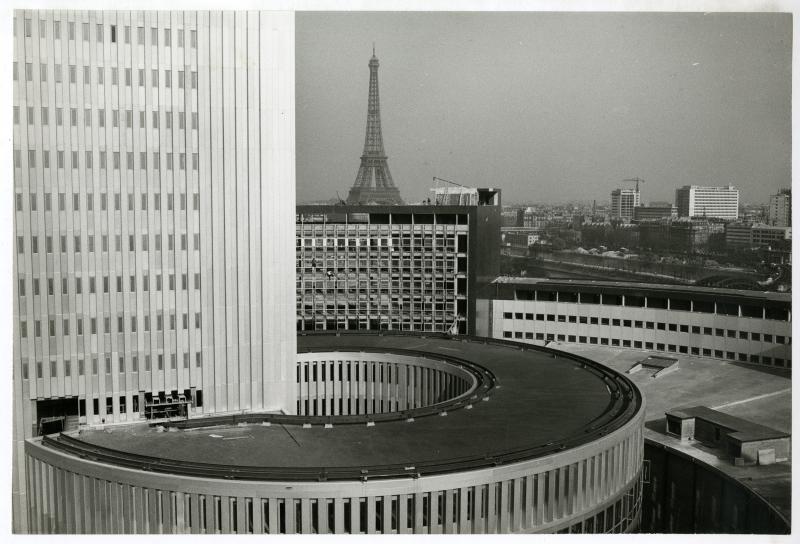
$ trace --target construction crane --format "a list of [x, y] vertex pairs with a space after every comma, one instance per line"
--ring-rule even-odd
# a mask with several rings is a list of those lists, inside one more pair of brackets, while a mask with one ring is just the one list
[[447, 183], [453, 185], [461, 187], [467, 187], [457, 182], [456, 182], [434, 176], [433, 177], [434, 186], [436, 186], [436, 182], [438, 181], [442, 181]]
[[639, 189], [639, 183], [645, 183], [644, 179], [637, 177], [632, 178], [625, 179], [622, 181], [629, 182], [635, 182], [636, 184], [635, 188], [638, 193]]

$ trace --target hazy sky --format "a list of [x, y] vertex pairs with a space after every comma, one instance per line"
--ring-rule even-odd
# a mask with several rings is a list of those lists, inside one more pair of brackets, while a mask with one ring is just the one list
[[391, 174], [405, 201], [416, 202], [428, 197], [433, 175], [469, 186], [501, 187], [504, 202], [534, 201], [605, 200], [624, 178], [643, 177], [642, 200], [674, 200], [674, 188], [686, 184], [738, 186], [743, 202], [766, 202], [768, 194], [791, 184], [791, 15], [777, 14], [406, 13], [298, 12], [296, 18], [297, 201], [345, 198], [356, 176], [364, 143], [369, 73], [367, 65], [374, 41], [378, 58], [383, 134]]

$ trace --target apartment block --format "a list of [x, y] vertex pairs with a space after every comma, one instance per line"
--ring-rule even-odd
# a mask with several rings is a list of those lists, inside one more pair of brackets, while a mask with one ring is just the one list
[[783, 189], [777, 194], [770, 196], [767, 212], [768, 218], [767, 223], [772, 226], [790, 227], [792, 223], [791, 220], [792, 213], [791, 208], [791, 189]]

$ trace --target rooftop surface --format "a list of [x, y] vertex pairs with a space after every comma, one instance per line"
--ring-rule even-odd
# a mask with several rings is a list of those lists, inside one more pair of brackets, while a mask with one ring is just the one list
[[592, 280], [551, 279], [510, 276], [500, 276], [495, 279], [493, 283], [505, 285], [530, 287], [540, 285], [544, 287], [586, 288], [590, 287], [612, 289], [638, 290], [650, 292], [681, 294], [689, 295], [706, 294], [722, 296], [785, 302], [791, 303], [791, 293], [786, 293], [770, 291], [759, 291], [719, 288], [691, 285], [656, 284], [652, 283]]
[[[708, 358], [669, 353], [680, 361], [678, 370], [654, 379], [647, 373], [640, 372], [628, 375], [645, 396], [646, 408], [645, 438], [676, 449], [709, 464], [741, 482], [775, 506], [787, 519], [791, 519], [791, 460], [766, 466], [735, 466], [730, 459], [722, 457], [719, 451], [694, 442], [687, 443], [666, 434], [665, 413], [675, 407], [701, 404], [722, 412], [787, 433], [792, 431], [791, 375], [786, 371], [760, 368], [756, 366]], [[551, 347], [586, 357], [623, 372], [643, 357], [642, 351], [592, 345], [551, 343]]]
[[92, 444], [136, 454], [193, 462], [213, 462], [221, 465], [251, 467], [372, 467], [378, 465], [440, 463], [452, 460], [493, 456], [529, 448], [540, 448], [532, 458], [559, 451], [562, 444], [571, 447], [593, 440], [600, 431], [609, 432], [630, 420], [636, 410], [630, 407], [625, 411], [615, 402], [601, 374], [566, 356], [555, 356], [547, 351], [524, 350], [501, 344], [454, 340], [442, 337], [355, 335], [298, 336], [298, 350], [349, 351], [362, 349], [379, 352], [386, 349], [422, 350], [436, 356], [461, 358], [478, 363], [494, 373], [499, 385], [490, 392], [490, 401], [476, 403], [473, 408], [450, 411], [446, 417], [436, 415], [418, 418], [412, 422], [401, 420], [377, 423], [369, 427], [364, 424], [336, 424], [328, 429], [318, 425], [307, 428], [297, 425], [210, 427], [172, 432], [161, 432], [144, 425], [80, 431], [80, 439]]

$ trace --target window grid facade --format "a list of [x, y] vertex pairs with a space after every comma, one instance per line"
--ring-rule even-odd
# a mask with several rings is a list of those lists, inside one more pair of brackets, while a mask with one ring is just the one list
[[[291, 14], [248, 12], [15, 11], [13, 104], [16, 114], [13, 129], [13, 177], [15, 196], [14, 391], [16, 412], [14, 494], [19, 495], [22, 439], [37, 433], [42, 400], [69, 399], [68, 412], [78, 411], [76, 423], [112, 423], [144, 416], [134, 400], [142, 392], [205, 390], [204, 412], [260, 408], [294, 408], [293, 387], [283, 387], [295, 348], [291, 292], [291, 226], [294, 197], [294, 95], [293, 22]], [[203, 364], [146, 366], [141, 361], [188, 361]], [[24, 529], [24, 522], [15, 501], [15, 528]], [[185, 312], [199, 317], [190, 324], [180, 318]], [[176, 30], [190, 40], [174, 40]]]
[[791, 307], [783, 302], [754, 300], [742, 302], [719, 295], [714, 301], [706, 297], [693, 299], [689, 296], [672, 296], [654, 289], [647, 295], [642, 293], [625, 295], [620, 291], [582, 291], [575, 285], [568, 290], [534, 289], [520, 285], [492, 300], [481, 300], [481, 304], [490, 305], [491, 321], [479, 324], [479, 333], [497, 338], [541, 344], [553, 341], [657, 351], [714, 358], [781, 368], [792, 368]]
[[301, 213], [298, 217], [296, 235], [297, 303], [297, 330], [389, 330], [446, 332], [455, 325], [459, 332], [467, 333], [468, 307], [469, 218], [467, 214], [448, 213], [426, 214], [433, 220], [426, 224], [416, 224], [414, 214], [391, 214], [391, 221], [375, 222], [375, 214], [358, 214], [360, 222], [332, 221], [329, 213], [324, 221], [316, 222], [320, 215]]

